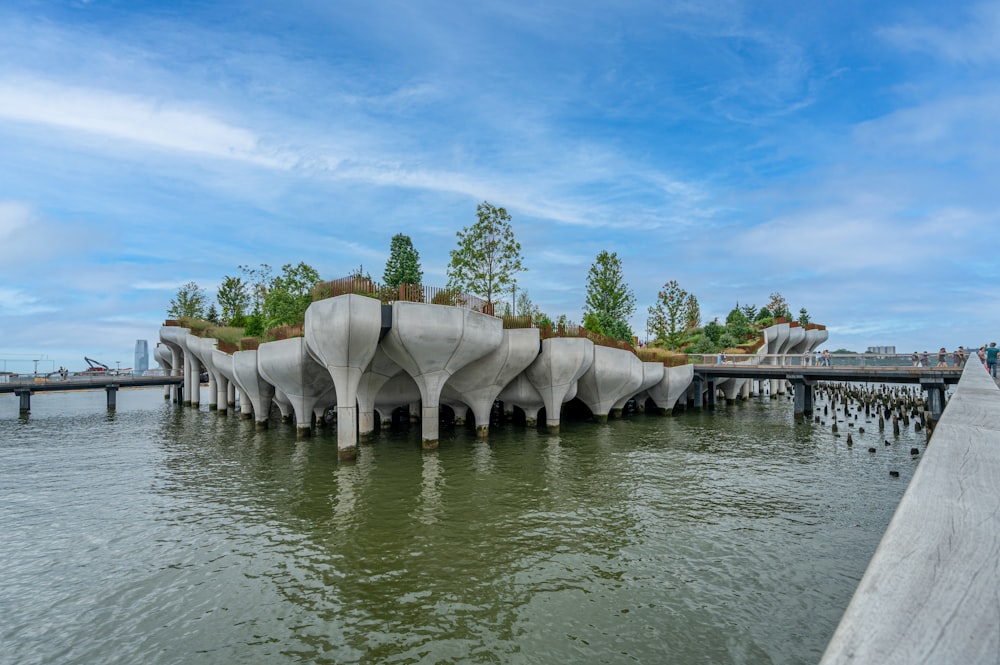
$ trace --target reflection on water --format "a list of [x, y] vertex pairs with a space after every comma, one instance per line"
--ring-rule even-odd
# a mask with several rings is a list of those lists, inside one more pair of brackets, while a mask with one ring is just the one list
[[560, 662], [809, 663], [817, 661], [917, 463], [907, 453], [923, 440], [909, 432], [885, 446], [874, 424], [849, 447], [819, 424], [793, 423], [788, 402], [763, 400], [672, 418], [638, 415], [601, 426], [567, 422], [558, 437], [516, 427], [500, 428], [486, 442], [461, 429], [445, 437], [437, 451], [421, 452], [418, 432], [385, 432], [360, 448], [356, 463], [338, 463], [334, 427], [298, 441], [290, 425], [256, 432], [252, 421], [174, 407], [156, 391], [121, 391], [113, 419], [104, 413], [103, 393], [45, 396], [33, 401], [30, 418], [17, 418], [16, 402], [0, 399], [0, 570], [0, 654], [13, 663], [92, 662], [545, 663]]

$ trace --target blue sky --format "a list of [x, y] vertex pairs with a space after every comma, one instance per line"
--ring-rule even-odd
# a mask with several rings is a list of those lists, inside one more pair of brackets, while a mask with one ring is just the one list
[[698, 297], [705, 318], [724, 317], [736, 302], [764, 305], [775, 290], [830, 329], [829, 349], [895, 345], [902, 352], [982, 343], [1000, 338], [996, 252], [1000, 233], [1000, 3], [879, 2], [491, 2], [181, 2], [14, 0], [0, 6], [0, 358], [47, 357], [51, 363], [81, 369], [84, 355], [130, 367], [135, 339], [154, 340], [176, 287], [191, 280], [212, 291], [242, 264], [307, 262], [329, 279], [360, 266], [380, 277], [394, 233], [408, 233], [421, 256], [427, 284], [442, 286], [456, 231], [474, 222], [477, 202], [506, 206], [529, 269], [517, 281], [546, 312], [580, 321], [588, 268], [601, 249], [618, 252], [638, 304], [632, 327], [643, 336], [647, 310], [663, 283], [672, 279]]

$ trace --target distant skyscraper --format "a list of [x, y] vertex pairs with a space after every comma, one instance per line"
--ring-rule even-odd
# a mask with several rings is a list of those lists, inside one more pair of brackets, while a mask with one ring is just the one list
[[149, 369], [149, 356], [147, 340], [137, 340], [135, 344], [135, 348], [133, 368], [133, 372], [143, 372]]

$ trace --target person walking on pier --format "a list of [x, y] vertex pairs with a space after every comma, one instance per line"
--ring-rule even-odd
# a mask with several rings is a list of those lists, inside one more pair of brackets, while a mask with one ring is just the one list
[[921, 354], [920, 363], [920, 367], [929, 367], [929, 355], [927, 351], [925, 351]]
[[947, 367], [947, 353], [945, 347], [941, 347], [938, 353], [938, 358], [937, 367]]
[[912, 366], [914, 367], [918, 367], [919, 365], [919, 357], [918, 352], [914, 351], [911, 357]]
[[998, 354], [1000, 354], [1000, 348], [997, 347], [996, 342], [991, 342], [989, 346], [986, 350], [986, 361], [987, 369], [995, 380], [997, 376]]
[[954, 362], [956, 367], [963, 367], [965, 362], [965, 358], [964, 347], [960, 345], [954, 353]]

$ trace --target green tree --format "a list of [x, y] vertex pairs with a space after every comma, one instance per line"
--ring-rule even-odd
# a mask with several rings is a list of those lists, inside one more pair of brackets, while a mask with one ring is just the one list
[[209, 306], [206, 312], [205, 317], [206, 320], [216, 325], [219, 325], [219, 315], [218, 310], [215, 303], [213, 301]]
[[245, 316], [249, 312], [251, 299], [247, 283], [240, 277], [226, 276], [218, 290], [216, 299], [221, 309], [221, 321], [223, 325], [241, 327], [245, 324]]
[[167, 313], [169, 317], [176, 319], [181, 317], [204, 318], [205, 314], [205, 306], [207, 299], [205, 292], [193, 280], [178, 288], [175, 298], [171, 299]]
[[250, 297], [251, 307], [250, 313], [244, 317], [245, 334], [249, 336], [262, 336], [266, 329], [264, 311], [264, 305], [267, 295], [271, 278], [271, 267], [267, 264], [261, 264], [257, 267], [252, 267], [248, 265], [240, 265], [239, 269], [243, 272]]
[[801, 308], [800, 307], [798, 321], [802, 326], [807, 326], [810, 322], [810, 317], [807, 311], [805, 307]]
[[628, 322], [635, 310], [635, 298], [633, 292], [624, 279], [621, 259], [616, 254], [601, 250], [589, 270], [584, 312], [585, 327], [590, 328], [586, 322], [588, 313], [597, 317], [590, 317], [591, 325], [597, 320], [602, 329], [601, 334], [631, 341], [633, 335]]
[[536, 326], [552, 325], [552, 321], [545, 313], [540, 310], [539, 306], [532, 301], [526, 288], [517, 292], [516, 304], [515, 311], [518, 316], [530, 316]]
[[770, 295], [770, 300], [767, 306], [773, 317], [777, 318], [782, 317], [787, 320], [791, 320], [792, 316], [786, 301], [780, 292], [775, 292]]
[[692, 330], [698, 328], [701, 322], [700, 306], [696, 297], [692, 294], [688, 294], [685, 304], [685, 311], [684, 315], [685, 325], [685, 330]]
[[272, 278], [268, 286], [263, 306], [263, 317], [266, 328], [284, 325], [293, 325], [301, 323], [304, 319], [305, 311], [312, 302], [311, 290], [319, 280], [319, 274], [314, 268], [302, 262], [296, 265], [288, 264], [282, 265], [282, 273]]
[[650, 326], [657, 338], [664, 340], [670, 349], [674, 350], [679, 346], [681, 334], [689, 321], [688, 317], [690, 313], [688, 292], [681, 288], [676, 280], [670, 280], [664, 284], [658, 295], [656, 304], [648, 308]]
[[747, 320], [747, 321], [752, 322], [756, 320], [757, 314], [757, 309], [755, 305], [751, 304], [746, 304], [748, 305], [744, 305], [740, 308]]
[[450, 252], [450, 263], [447, 270], [449, 290], [463, 290], [485, 298], [491, 306], [493, 299], [511, 291], [517, 273], [527, 270], [522, 266], [521, 246], [515, 239], [510, 225], [511, 217], [503, 207], [495, 207], [485, 201], [477, 206], [477, 222], [457, 233], [458, 247]]
[[415, 249], [409, 236], [400, 233], [393, 236], [390, 246], [390, 255], [385, 267], [383, 278], [385, 284], [391, 286], [398, 286], [402, 284], [421, 284], [423, 275], [417, 250]]
[[744, 341], [753, 334], [754, 329], [743, 310], [738, 304], [728, 315], [726, 321], [726, 331], [736, 343], [729, 346], [734, 346]]
[[773, 313], [769, 308], [765, 306], [760, 309], [754, 319], [755, 323], [756, 322], [773, 319]]

